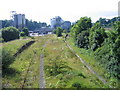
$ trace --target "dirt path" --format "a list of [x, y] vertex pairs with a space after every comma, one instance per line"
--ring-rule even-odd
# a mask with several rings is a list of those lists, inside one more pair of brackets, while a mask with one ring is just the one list
[[45, 84], [44, 73], [44, 53], [43, 55], [44, 51], [45, 46], [46, 48], [46, 42], [43, 46], [42, 52], [40, 56], [40, 77], [39, 84], [39, 88], [45, 88]]
[[44, 55], [42, 53], [40, 56], [40, 78], [39, 85], [40, 83], [39, 87], [41, 88], [45, 88], [45, 84], [44, 75]]
[[[97, 76], [99, 80], [100, 80], [105, 84], [107, 84], [106, 80], [105, 80], [94, 71], [82, 58], [77, 54], [75, 52], [65, 40], [65, 44], [66, 43], [68, 48], [76, 55], [79, 59], [91, 72]], [[109, 85], [110, 89], [111, 88], [113, 87]]]

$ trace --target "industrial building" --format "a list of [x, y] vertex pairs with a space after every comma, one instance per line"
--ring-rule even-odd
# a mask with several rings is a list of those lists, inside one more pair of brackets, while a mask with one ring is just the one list
[[14, 27], [15, 27], [19, 29], [23, 29], [21, 28], [25, 27], [25, 14], [15, 14], [13, 15]]
[[63, 29], [69, 30], [71, 26], [71, 22], [69, 21], [63, 21], [61, 17], [60, 16], [56, 16], [58, 17], [53, 18], [49, 21], [51, 21], [51, 27], [52, 29], [56, 29], [56, 27], [61, 27]]
[[71, 26], [71, 22], [69, 21], [65, 21], [61, 24], [61, 28], [67, 30], [69, 30]]
[[62, 18], [60, 16], [56, 16], [56, 17], [51, 19], [50, 22], [51, 20], [51, 28], [55, 29], [57, 27], [61, 27], [61, 25], [63, 22]]

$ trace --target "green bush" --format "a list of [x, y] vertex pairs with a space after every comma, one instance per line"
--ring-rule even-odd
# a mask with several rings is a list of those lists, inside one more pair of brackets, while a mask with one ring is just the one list
[[92, 25], [91, 20], [90, 18], [86, 17], [81, 17], [83, 18], [79, 18], [81, 19], [77, 21], [75, 25], [72, 26], [70, 30], [71, 34], [71, 35], [76, 42], [77, 38], [78, 34], [79, 34], [83, 31], [85, 31], [91, 28]]
[[71, 68], [67, 66], [66, 62], [62, 60], [59, 59], [59, 57], [57, 57], [50, 61], [51, 64], [45, 65], [46, 74], [51, 76], [55, 76], [61, 73], [63, 74], [69, 71], [70, 69], [71, 71]]
[[35, 39], [35, 37], [30, 37], [31, 39]]
[[82, 88], [80, 83], [78, 82], [76, 82], [72, 84], [72, 87], [81, 88]]
[[23, 36], [21, 37], [26, 36], [24, 32], [20, 32], [20, 36]]
[[99, 26], [101, 25], [98, 23], [97, 23], [91, 28], [90, 33], [89, 40], [89, 44], [90, 48], [94, 51], [99, 47], [101, 47], [101, 46], [104, 41], [106, 37], [107, 39], [107, 36], [105, 32], [105, 29]]
[[89, 31], [83, 31], [79, 34], [78, 34], [76, 43], [78, 47], [83, 48], [84, 48], [88, 49], [89, 47]]
[[16, 39], [19, 39], [19, 33], [18, 29], [17, 29], [14, 27], [6, 27], [8, 28], [3, 28], [2, 31], [2, 38], [5, 39], [3, 40], [7, 42], [8, 41]]
[[63, 33], [68, 33], [68, 31], [67, 30], [63, 30]]
[[22, 32], [24, 32], [25, 35], [23, 36], [29, 36], [29, 33], [28, 28], [24, 28], [23, 27]]
[[62, 32], [63, 32], [62, 28], [58, 27], [57, 26], [56, 33], [57, 37], [58, 37], [62, 36]]
[[4, 40], [3, 38], [0, 38], [0, 43], [5, 41]]
[[[120, 71], [119, 73], [120, 69], [120, 52], [119, 54], [120, 50], [120, 36], [115, 35], [115, 33], [111, 32], [109, 32], [108, 35], [109, 35], [107, 39], [104, 41], [104, 45], [103, 46], [99, 48], [94, 52], [96, 60], [98, 60], [102, 66], [106, 68], [109, 72], [108, 72], [110, 75], [110, 77], [120, 78]], [[116, 39], [114, 38], [117, 37]]]
[[[71, 31], [71, 35], [74, 40], [74, 42], [78, 47], [88, 49], [92, 49], [93, 52], [96, 59], [97, 61], [98, 59], [99, 64], [107, 70], [108, 70], [109, 76], [109, 78], [113, 77], [118, 78], [120, 79], [120, 20], [119, 22], [115, 22], [113, 25], [113, 30], [107, 31], [105, 31], [105, 29], [101, 27], [100, 23], [95, 23], [94, 26], [93, 25], [91, 29], [91, 24], [89, 23], [91, 23], [89, 18], [84, 18], [86, 17], [82, 18], [76, 23], [76, 24], [72, 26]], [[76, 87], [76, 84], [75, 85]]]
[[4, 48], [1, 49], [2, 55], [2, 65], [3, 71], [6, 67], [7, 69], [11, 63], [14, 63], [12, 62], [16, 59], [15, 58], [11, 53], [11, 52]]

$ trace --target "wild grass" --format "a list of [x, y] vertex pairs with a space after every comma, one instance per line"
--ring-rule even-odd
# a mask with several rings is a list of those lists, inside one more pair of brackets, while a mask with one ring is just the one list
[[10, 70], [10, 71], [7, 75], [3, 77], [3, 83], [2, 81], [3, 87], [8, 88], [22, 88], [20, 87], [27, 88], [38, 88], [39, 86], [39, 77], [40, 77], [39, 75], [40, 71], [39, 73], [40, 69], [40, 55], [42, 47], [45, 42], [43, 41], [45, 41], [44, 38], [39, 37], [36, 42], [24, 51], [19, 55], [16, 58], [16, 59], [13, 64], [11, 64], [9, 68]]
[[[107, 87], [109, 86], [105, 85], [94, 75], [84, 66], [74, 54], [66, 45], [66, 44], [63, 39], [64, 38], [59, 37], [58, 39], [55, 35], [51, 37], [50, 37], [46, 47], [45, 50], [45, 71], [46, 83], [46, 87], [49, 88], [94, 88]], [[54, 73], [55, 72], [57, 73]]]
[[[116, 85], [111, 84], [112, 82], [110, 78], [109, 79], [109, 75], [106, 69], [103, 68], [98, 61], [99, 60], [95, 60], [94, 55], [94, 54], [91, 50], [87, 50], [85, 49], [79, 48], [76, 46], [75, 45], [72, 39], [73, 38], [69, 38], [67, 41], [69, 44], [80, 57], [85, 60], [85, 62], [91, 66], [94, 71], [98, 73], [98, 75], [99, 75], [106, 80], [108, 85], [110, 85], [114, 87], [118, 87], [120, 85], [116, 84]], [[120, 83], [119, 81], [118, 83]]]
[[31, 40], [32, 39], [27, 39], [23, 40], [25, 39], [22, 39], [18, 40], [14, 40], [9, 42], [1, 43], [0, 48], [4, 48], [11, 52], [13, 54], [15, 54], [21, 46], [22, 46]]
[[[41, 53], [44, 54], [44, 70], [45, 74], [46, 88], [103, 88], [103, 87], [105, 88], [109, 86], [103, 84], [99, 79], [86, 68], [75, 55], [67, 46], [62, 37], [56, 37], [56, 35], [45, 35], [47, 36], [38, 37], [34, 37], [34, 39], [36, 42], [20, 54], [16, 57], [16, 59], [13, 64], [10, 65], [9, 69], [10, 69], [7, 75], [3, 77], [3, 79], [2, 83], [4, 87], [14, 88], [18, 88], [22, 87], [27, 88], [39, 88], [40, 68], [40, 55]], [[43, 46], [45, 43], [46, 45], [44, 52], [43, 50], [42, 52]], [[86, 59], [84, 55], [82, 58], [88, 60], [88, 62], [90, 61], [87, 57]], [[76, 50], [78, 50], [74, 48], [76, 47], [72, 47]], [[13, 44], [13, 47], [11, 46], [13, 49], [14, 45]]]

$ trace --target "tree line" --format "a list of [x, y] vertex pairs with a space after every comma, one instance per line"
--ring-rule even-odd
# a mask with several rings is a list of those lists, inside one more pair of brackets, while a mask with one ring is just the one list
[[[39, 28], [44, 27], [46, 27], [48, 25], [44, 22], [39, 22], [26, 19], [26, 23], [25, 27], [32, 31]], [[13, 20], [2, 20], [2, 28], [13, 26], [14, 26], [14, 24]]]
[[120, 50], [120, 21], [118, 21], [114, 22], [112, 26], [112, 30], [105, 30], [102, 26], [100, 22], [96, 22], [92, 27], [91, 18], [85, 17], [81, 17], [83, 18], [79, 18], [81, 19], [79, 20], [71, 27], [70, 34], [73, 39], [74, 42], [76, 46], [80, 47], [78, 48], [83, 48], [87, 50], [91, 50], [93, 52], [96, 59], [100, 64], [101, 65], [107, 70], [108, 70], [109, 76], [110, 77], [114, 77], [118, 79], [120, 79], [120, 52], [119, 54]]
[[0, 38], [2, 38], [2, 41], [6, 41], [5, 42], [17, 39], [19, 39], [21, 35], [23, 38], [25, 36], [29, 36], [29, 33], [28, 28], [24, 28], [21, 30], [18, 29], [14, 27], [7, 27], [0, 30], [1, 35], [0, 33]]
[[120, 21], [120, 17], [115, 17], [111, 19], [101, 18], [99, 18], [99, 20], [95, 21], [100, 23], [102, 27], [107, 28], [113, 27], [112, 26], [116, 21]]

